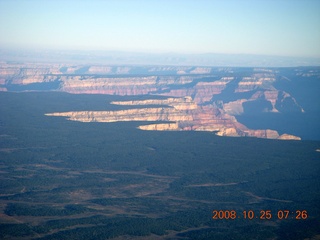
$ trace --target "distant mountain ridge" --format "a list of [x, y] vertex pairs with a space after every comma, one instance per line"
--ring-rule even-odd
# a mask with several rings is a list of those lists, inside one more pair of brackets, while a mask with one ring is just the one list
[[1, 49], [0, 47], [0, 61], [23, 62], [31, 62], [35, 63], [44, 62], [49, 62], [53, 63], [57, 62], [73, 64], [85, 64], [120, 65], [150, 65], [173, 66], [200, 66], [243, 67], [286, 67], [309, 66], [320, 66], [320, 57], [303, 57], [281, 56], [246, 54], [205, 53], [176, 53], [172, 52], [164, 53], [136, 52], [112, 51], [81, 51], [59, 50], [15, 50]]

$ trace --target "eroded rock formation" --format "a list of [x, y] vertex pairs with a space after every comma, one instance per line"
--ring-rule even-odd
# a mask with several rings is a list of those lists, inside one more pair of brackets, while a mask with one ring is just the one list
[[163, 131], [174, 130], [178, 131], [182, 130], [189, 131], [211, 131], [220, 136], [232, 136], [236, 137], [243, 136], [264, 138], [297, 140], [297, 137], [289, 135], [283, 135], [279, 138], [277, 131], [271, 130], [251, 130], [241, 124], [232, 116], [216, 108], [212, 105], [208, 106], [199, 106], [194, 102], [193, 102], [191, 97], [186, 97], [182, 98], [170, 98], [162, 100], [119, 101], [115, 102], [113, 104], [130, 106], [147, 105], [164, 105], [164, 107], [135, 108], [126, 110], [110, 111], [84, 111], [68, 112], [48, 113], [47, 116], [58, 116], [66, 117], [70, 120], [74, 121], [89, 122], [108, 122], [131, 121], [150, 121], [171, 122], [169, 123], [161, 123], [139, 126], [139, 129], [144, 130], [154, 130]]
[[[277, 132], [270, 130], [251, 130], [236, 121], [235, 116], [244, 114], [250, 110], [250, 106], [254, 106], [255, 111], [280, 113], [287, 112], [305, 112], [296, 100], [288, 92], [276, 88], [275, 83], [280, 80], [291, 81], [287, 77], [279, 75], [278, 70], [265, 68], [240, 70], [235, 68], [226, 68], [175, 66], [116, 66], [94, 65], [51, 64], [14, 63], [0, 62], [0, 91], [16, 91], [49, 90], [60, 91], [77, 94], [83, 93], [90, 94], [131, 95], [161, 95], [169, 98], [165, 100], [154, 100], [117, 102], [113, 104], [126, 105], [163, 105], [163, 107], [143, 108], [118, 111], [106, 111], [102, 112], [92, 111], [61, 113], [52, 114], [68, 117], [70, 120], [89, 121], [168, 121], [173, 123], [163, 123], [141, 126], [140, 129], [217, 131], [218, 136], [254, 136], [267, 138], [294, 139], [298, 138], [287, 135], [279, 136]], [[295, 71], [295, 76], [308, 77], [320, 76], [318, 72], [310, 71]]]

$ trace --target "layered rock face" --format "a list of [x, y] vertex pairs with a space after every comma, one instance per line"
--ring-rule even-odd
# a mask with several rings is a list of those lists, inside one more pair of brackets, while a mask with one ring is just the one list
[[194, 86], [190, 87], [183, 88], [177, 89], [172, 89], [169, 91], [162, 94], [162, 95], [169, 96], [179, 97], [188, 96], [193, 96], [193, 100], [197, 103], [200, 104], [205, 103], [210, 101], [214, 95], [218, 95], [219, 94], [226, 88], [227, 84], [233, 80], [234, 80], [234, 77], [222, 77], [218, 80], [212, 80], [212, 82], [197, 82]]
[[[0, 91], [18, 91], [47, 90], [61, 91], [76, 94], [82, 94], [137, 95], [161, 95], [169, 98], [165, 100], [152, 100], [128, 102], [118, 102], [113, 104], [126, 105], [163, 105], [163, 107], [143, 108], [118, 111], [109, 111], [99, 112], [93, 111], [61, 113], [55, 113], [50, 115], [67, 117], [71, 120], [76, 120], [88, 122], [93, 121], [109, 122], [116, 121], [168, 121], [172, 123], [161, 123], [139, 127], [146, 130], [181, 130], [216, 131], [219, 136], [252, 136], [268, 138], [293, 139], [298, 138], [287, 135], [280, 136], [276, 131], [268, 130], [251, 130], [236, 121], [235, 116], [244, 114], [251, 106], [258, 107], [255, 111], [280, 113], [293, 111], [298, 112], [304, 112], [304, 110], [295, 99], [288, 92], [276, 88], [276, 82], [287, 77], [280, 75], [277, 69], [249, 69], [225, 68], [176, 66], [118, 66], [55, 64], [25, 64], [0, 62]], [[314, 77], [319, 72], [311, 71], [302, 73], [293, 69], [294, 74], [305, 77]], [[43, 90], [40, 86], [47, 86]]]
[[14, 64], [8, 64], [0, 61], [0, 84], [4, 89], [7, 84], [14, 85], [26, 85], [34, 83], [41, 83], [53, 81], [57, 80], [57, 74], [61, 74], [60, 70], [60, 65], [56, 64], [32, 64], [28, 63]]
[[222, 112], [218, 109], [211, 106], [199, 106], [189, 97], [183, 98], [170, 98], [163, 100], [120, 101], [111, 103], [113, 104], [130, 106], [147, 105], [164, 105], [164, 107], [135, 108], [127, 110], [109, 111], [86, 111], [68, 112], [48, 113], [47, 116], [53, 116], [66, 117], [70, 120], [84, 122], [102, 122], [137, 121], [160, 121], [171, 122], [169, 123], [161, 123], [139, 126], [139, 129], [144, 130], [153, 130], [162, 131], [167, 130], [208, 131], [216, 132], [217, 135], [222, 136], [244, 136], [265, 138], [278, 139], [284, 139], [299, 140], [300, 138], [287, 134], [280, 136], [276, 131], [270, 130], [251, 130], [241, 124], [232, 116]]
[[153, 93], [163, 89], [171, 85], [183, 85], [192, 82], [193, 78], [182, 76], [174, 77], [168, 76], [164, 77], [154, 76], [140, 77], [142, 76], [128, 77], [82, 77], [63, 77], [59, 78], [62, 82], [60, 90], [71, 93], [84, 93], [99, 94], [122, 95], [143, 95]]
[[94, 94], [129, 95], [135, 95], [158, 94], [166, 96], [180, 97], [189, 96], [198, 104], [210, 103], [213, 97], [219, 94], [237, 81], [232, 92], [239, 93], [252, 92], [252, 96], [248, 98], [225, 102], [225, 111], [231, 114], [236, 113], [241, 114], [242, 104], [247, 101], [254, 101], [263, 98], [272, 104], [271, 112], [277, 112], [277, 101], [281, 107], [281, 97], [289, 100], [299, 107], [298, 103], [287, 92], [279, 92], [273, 85], [277, 77], [274, 71], [267, 69], [254, 69], [249, 73], [242, 77], [240, 81], [236, 78], [237, 74], [230, 68], [192, 67], [144, 67], [122, 66], [76, 66], [64, 64], [10, 64], [2, 62], [0, 65], [0, 89], [4, 91], [13, 86], [19, 86], [23, 85], [27, 87], [35, 83], [44, 83], [59, 82], [56, 88], [49, 90], [57, 90], [77, 94], [81, 93]]

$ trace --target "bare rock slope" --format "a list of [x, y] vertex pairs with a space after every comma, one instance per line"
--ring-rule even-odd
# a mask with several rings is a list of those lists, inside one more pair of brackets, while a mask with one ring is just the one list
[[47, 116], [61, 116], [66, 117], [70, 120], [74, 121], [89, 122], [107, 122], [130, 121], [164, 121], [170, 123], [161, 123], [139, 126], [139, 129], [146, 130], [156, 130], [160, 131], [169, 130], [177, 130], [211, 131], [220, 136], [245, 136], [276, 139], [281, 139], [300, 140], [300, 138], [298, 137], [286, 134], [279, 136], [277, 131], [266, 129], [268, 130], [251, 130], [239, 123], [237, 121], [233, 116], [227, 114], [212, 106], [199, 106], [193, 102], [191, 97], [187, 97], [183, 98], [170, 98], [163, 100], [124, 101], [116, 102], [112, 104], [137, 106], [138, 105], [164, 105], [164, 107], [133, 108], [128, 110], [108, 111], [82, 111], [70, 112], [48, 113]]
[[[263, 130], [251, 130], [238, 122], [235, 116], [241, 115], [252, 106], [262, 112], [270, 112], [279, 113], [287, 111], [305, 112], [295, 98], [285, 91], [277, 88], [275, 83], [287, 78], [280, 75], [278, 69], [248, 69], [199, 67], [149, 66], [144, 67], [130, 66], [106, 66], [102, 65], [88, 66], [80, 66], [68, 64], [51, 64], [13, 63], [1, 62], [0, 67], [0, 91], [23, 91], [44, 90], [61, 91], [76, 94], [90, 94], [131, 95], [160, 95], [168, 98], [164, 100], [154, 100], [117, 102], [113, 104], [126, 105], [164, 105], [160, 107], [133, 108], [128, 110], [99, 112], [91, 111], [60, 113], [50, 113], [49, 116], [64, 116], [72, 120], [87, 122], [96, 121], [103, 122], [126, 121], [165, 121], [171, 123], [163, 123], [140, 126], [140, 129], [149, 130], [181, 130], [214, 131], [221, 136], [251, 136], [280, 139], [298, 139], [300, 138], [285, 134], [281, 136], [275, 131], [267, 129]], [[297, 75], [302, 73], [293, 69], [292, 72]], [[314, 76], [314, 71], [309, 74], [304, 76]]]

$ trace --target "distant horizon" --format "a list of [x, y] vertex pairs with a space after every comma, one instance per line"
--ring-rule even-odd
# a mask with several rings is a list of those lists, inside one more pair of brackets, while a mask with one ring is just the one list
[[320, 54], [319, 56], [315, 55], [294, 55], [286, 54], [258, 53], [242, 52], [238, 52], [206, 51], [182, 51], [176, 50], [160, 51], [154, 50], [134, 49], [130, 50], [122, 49], [99, 49], [63, 48], [41, 47], [12, 47], [0, 46], [0, 52], [6, 51], [7, 52], [59, 52], [82, 53], [110, 53], [133, 54], [139, 54], [162, 55], [168, 55], [172, 54], [177, 55], [229, 55], [240, 56], [238, 55], [257, 56], [275, 57], [286, 58], [294, 58], [301, 59], [305, 58], [314, 59], [320, 59]]
[[215, 0], [179, 0], [173, 1], [165, 0], [161, 1], [139, 0], [82, 1], [70, 0], [65, 1], [35, 0], [24, 1], [20, 0], [11, 1], [7, 0], [1, 0], [0, 6], [0, 47], [7, 49], [38, 49], [42, 51], [48, 49], [57, 50], [62, 49], [74, 51], [107, 51], [161, 54], [175, 53], [180, 54], [201, 54], [212, 53], [219, 54], [284, 56], [302, 58], [320, 58], [320, 1], [314, 0], [292, 0], [288, 1], [252, 0], [227, 0], [223, 1]]
[[214, 53], [210, 52], [204, 53], [188, 53], [168, 52], [164, 53], [150, 52], [103, 50], [70, 50], [62, 49], [58, 50], [48, 49], [5, 49], [0, 47], [0, 61], [8, 61], [41, 62], [80, 63], [85, 64], [134, 65], [152, 65], [185, 66], [228, 67], [287, 67], [310, 66], [320, 66], [320, 57], [302, 57], [282, 56], [258, 54], [245, 54], [239, 53], [235, 54], [229, 53]]

